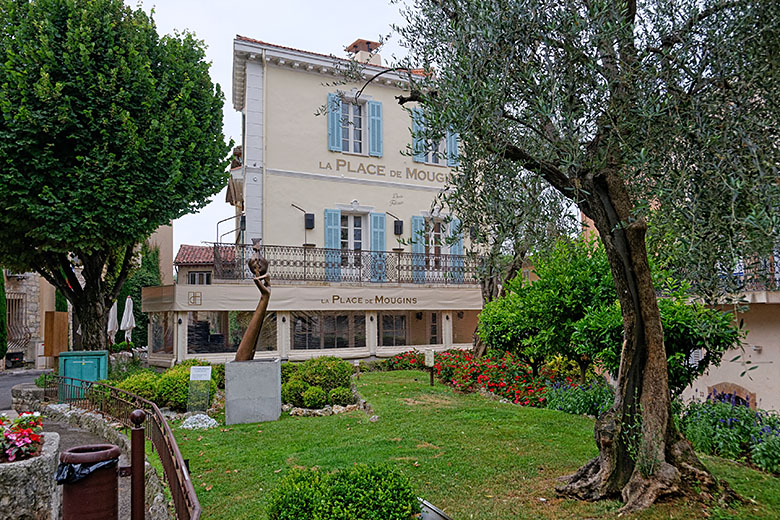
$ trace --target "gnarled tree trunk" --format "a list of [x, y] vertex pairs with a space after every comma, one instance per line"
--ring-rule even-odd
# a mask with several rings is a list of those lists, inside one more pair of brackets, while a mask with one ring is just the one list
[[661, 321], [650, 271], [645, 244], [646, 224], [642, 219], [631, 219], [633, 205], [618, 171], [609, 171], [588, 177], [583, 187], [587, 194], [583, 209], [594, 222], [603, 240], [612, 271], [623, 316], [625, 333], [614, 406], [596, 421], [595, 434], [599, 455], [566, 479], [557, 490], [562, 495], [582, 499], [623, 498], [627, 512], [644, 508], [663, 495], [694, 493], [693, 487], [712, 492], [718, 490], [718, 483], [694, 454], [691, 444], [677, 431], [672, 417], [667, 365]]

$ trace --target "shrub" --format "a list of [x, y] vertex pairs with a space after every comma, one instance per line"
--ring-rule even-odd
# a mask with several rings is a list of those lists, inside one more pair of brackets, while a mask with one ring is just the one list
[[355, 403], [355, 397], [352, 392], [350, 388], [344, 387], [339, 387], [331, 390], [328, 394], [328, 402], [332, 405], [337, 405], [346, 406]]
[[49, 375], [49, 373], [42, 373], [35, 379], [34, 383], [37, 387], [41, 388], [45, 388], [46, 384], [47, 375]]
[[303, 393], [310, 387], [307, 383], [298, 379], [294, 379], [281, 385], [281, 394], [282, 402], [298, 407], [304, 407], [303, 398]]
[[315, 469], [310, 470], [302, 469], [292, 469], [289, 473], [272, 492], [268, 502], [267, 511], [269, 520], [297, 520], [301, 519], [322, 520], [327, 516], [327, 503], [328, 489], [322, 477], [328, 475], [321, 473]]
[[281, 365], [281, 383], [284, 384], [296, 377], [300, 365], [295, 363], [290, 362], [286, 362]]
[[420, 512], [420, 505], [408, 479], [402, 473], [385, 466], [358, 464], [348, 469], [332, 474], [328, 480], [330, 487], [330, 504], [332, 511], [330, 518], [344, 518], [366, 520], [409, 520]]
[[[733, 323], [733, 315], [695, 303], [690, 303], [686, 295], [682, 293], [657, 300], [664, 332], [664, 342], [669, 372], [669, 386], [673, 397], [677, 396], [710, 366], [719, 366], [723, 355], [726, 351], [737, 346], [743, 334]], [[575, 324], [572, 338], [578, 352], [592, 357], [615, 377], [620, 365], [623, 337], [623, 325], [620, 307], [616, 303], [589, 313]], [[690, 361], [695, 350], [703, 352], [701, 358], [696, 364]]]
[[222, 363], [217, 363], [212, 365], [212, 378], [215, 382], [219, 389], [225, 389], [225, 365]]
[[[158, 389], [155, 401], [160, 406], [169, 406], [176, 410], [182, 411], [186, 410], [189, 390], [189, 379], [190, 375], [189, 370], [190, 366], [198, 363], [183, 363], [167, 370], [160, 376]], [[209, 405], [217, 389], [217, 386], [213, 378], [210, 380], [209, 399]]]
[[268, 520], [334, 520], [412, 520], [420, 511], [420, 505], [408, 479], [398, 471], [385, 466], [371, 466], [359, 464], [347, 469], [328, 474], [315, 470], [292, 470], [272, 492], [267, 506]]
[[116, 384], [116, 387], [148, 400], [154, 401], [157, 396], [160, 379], [160, 375], [155, 372], [147, 369], [146, 371], [138, 372], [128, 377]]
[[326, 393], [335, 388], [343, 386], [349, 386], [352, 373], [352, 366], [349, 362], [330, 356], [311, 359], [301, 364], [298, 370], [298, 377], [311, 386], [318, 386], [323, 389]]
[[562, 411], [567, 413], [584, 415], [599, 416], [610, 408], [614, 401], [614, 390], [606, 382], [598, 380], [586, 385], [578, 384], [573, 385], [569, 382], [557, 383], [550, 388], [546, 394], [547, 408]]
[[365, 372], [384, 371], [389, 370], [388, 364], [389, 360], [378, 360], [370, 361], [366, 362], [361, 360], [359, 363], [359, 368], [361, 372]]
[[684, 409], [679, 422], [682, 431], [697, 451], [717, 455], [736, 460], [749, 459], [759, 467], [767, 471], [779, 471], [777, 465], [780, 461], [780, 453], [777, 449], [780, 445], [780, 416], [776, 412], [756, 411], [742, 404], [732, 395], [721, 395], [704, 402], [691, 402]]
[[775, 473], [780, 473], [780, 431], [771, 432], [767, 430], [765, 436], [757, 438], [757, 442], [752, 446], [750, 455], [752, 462], [765, 471]]
[[135, 348], [132, 342], [121, 341], [123, 342], [116, 343], [109, 346], [110, 352], [115, 353], [121, 352], [130, 351]]
[[302, 400], [305, 408], [316, 409], [323, 408], [327, 403], [328, 394], [319, 386], [311, 386], [302, 393]]

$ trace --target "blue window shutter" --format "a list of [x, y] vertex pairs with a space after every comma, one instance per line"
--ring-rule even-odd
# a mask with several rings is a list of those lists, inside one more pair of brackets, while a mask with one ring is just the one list
[[458, 166], [458, 134], [450, 129], [448, 129], [446, 137], [447, 161], [447, 166], [452, 167]]
[[341, 99], [339, 95], [334, 93], [328, 93], [328, 149], [331, 151], [342, 151], [342, 147], [341, 106]]
[[386, 217], [385, 213], [370, 213], [371, 238], [370, 242], [372, 266], [371, 273], [371, 282], [387, 282], [387, 277], [385, 233]]
[[325, 277], [327, 281], [336, 282], [340, 281], [341, 277], [341, 243], [340, 239], [341, 227], [341, 212], [337, 209], [325, 209], [324, 220], [325, 238], [324, 236], [325, 254]]
[[453, 218], [449, 223], [450, 246], [449, 250], [451, 262], [452, 276], [452, 281], [457, 284], [463, 284], [465, 276], [464, 270], [465, 264], [463, 238], [461, 227], [461, 220]]
[[425, 279], [425, 239], [424, 235], [425, 231], [425, 219], [421, 216], [412, 216], [411, 227], [412, 257], [412, 273], [413, 283], [424, 283]]
[[383, 152], [382, 119], [382, 103], [375, 101], [368, 101], [369, 127], [369, 156], [382, 157]]
[[425, 127], [424, 116], [421, 108], [413, 108], [412, 111], [413, 156], [413, 160], [416, 162], [425, 162], [425, 140], [423, 135]]

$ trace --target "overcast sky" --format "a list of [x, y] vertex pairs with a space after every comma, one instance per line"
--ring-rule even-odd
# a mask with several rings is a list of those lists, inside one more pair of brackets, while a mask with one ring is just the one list
[[[147, 12], [154, 8], [154, 17], [159, 33], [166, 34], [187, 29], [207, 44], [207, 55], [212, 64], [211, 71], [212, 80], [220, 84], [225, 94], [224, 119], [224, 135], [237, 143], [241, 141], [240, 114], [232, 108], [232, 42], [237, 34], [285, 46], [344, 57], [344, 48], [358, 38], [373, 40], [389, 33], [391, 24], [401, 24], [402, 20], [398, 4], [391, 5], [388, 0], [364, 0], [359, 2], [342, 0], [280, 0], [167, 0], [145, 1], [126, 0], [127, 5], [139, 5]], [[210, 204], [198, 213], [182, 217], [174, 222], [174, 256], [182, 244], [199, 244], [204, 241], [216, 241], [216, 222], [233, 214], [233, 208], [225, 202], [225, 190], [215, 196]], [[403, 51], [395, 38], [391, 38], [381, 53], [386, 64], [393, 54], [400, 55]], [[229, 226], [223, 224], [219, 232], [229, 231]]]

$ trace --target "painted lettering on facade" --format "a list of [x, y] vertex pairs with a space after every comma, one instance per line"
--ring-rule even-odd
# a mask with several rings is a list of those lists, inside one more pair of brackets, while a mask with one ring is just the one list
[[418, 301], [418, 297], [396, 297], [379, 295], [367, 296], [346, 296], [335, 294], [330, 299], [326, 298], [321, 300], [321, 303], [326, 304], [330, 303], [334, 304], [371, 305], [417, 305]]
[[447, 180], [449, 173], [445, 170], [424, 169], [405, 167], [405, 170], [389, 168], [382, 164], [350, 160], [348, 159], [337, 159], [334, 161], [318, 161], [318, 167], [320, 170], [344, 173], [349, 173], [361, 176], [380, 178], [389, 178], [412, 183], [415, 181], [420, 182], [444, 184]]

